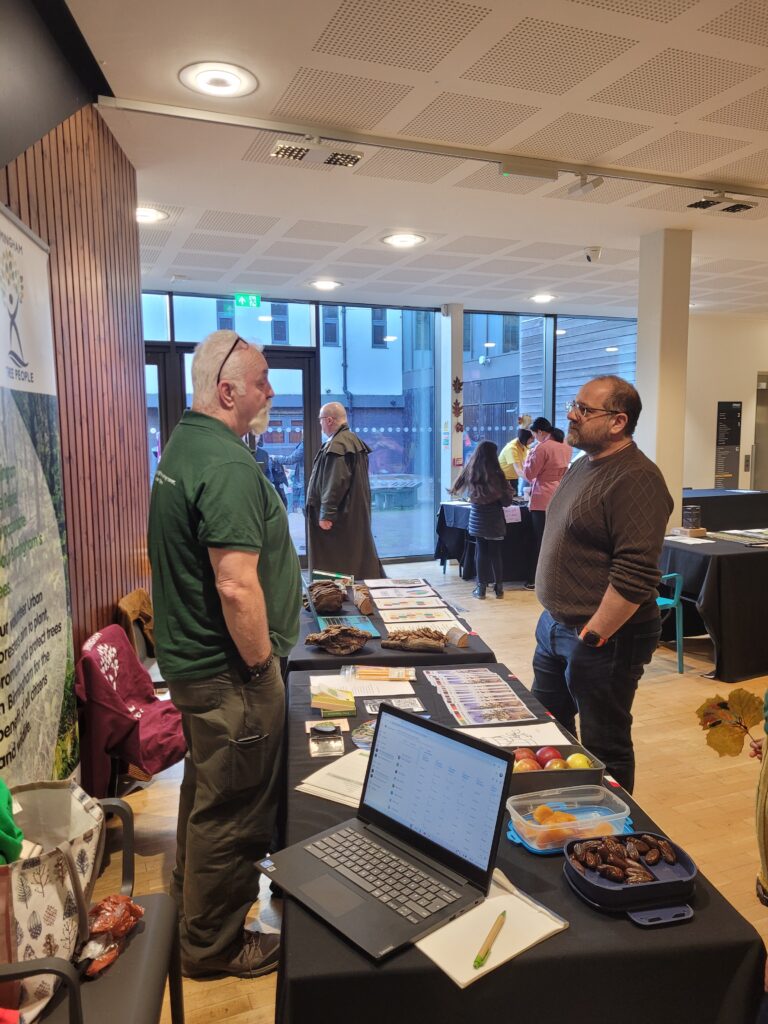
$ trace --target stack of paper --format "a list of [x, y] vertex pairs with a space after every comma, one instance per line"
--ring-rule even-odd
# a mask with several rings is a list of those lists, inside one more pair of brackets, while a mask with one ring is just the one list
[[318, 686], [316, 690], [313, 685], [311, 689], [311, 708], [320, 710], [322, 718], [330, 718], [342, 716], [354, 716], [356, 712], [355, 699], [353, 693], [349, 690], [325, 686]]
[[[310, 676], [310, 691], [313, 696], [312, 706], [314, 706], [314, 695], [332, 689], [336, 692], [348, 693], [352, 698], [359, 697], [410, 695], [414, 693], [413, 685], [406, 679], [400, 681], [355, 679], [347, 676], [332, 675], [334, 676]], [[339, 692], [338, 687], [343, 685], [344, 689]]]
[[[488, 898], [480, 905], [417, 942], [416, 946], [455, 982], [460, 988], [464, 988], [481, 977], [540, 942], [568, 927], [567, 922], [520, 891], [497, 869], [494, 874]], [[472, 962], [502, 911], [506, 911], [506, 919], [483, 966], [475, 969]]]
[[312, 774], [295, 788], [300, 791], [355, 808], [359, 806], [363, 785], [368, 763], [368, 750], [357, 749], [353, 752], [337, 759]]

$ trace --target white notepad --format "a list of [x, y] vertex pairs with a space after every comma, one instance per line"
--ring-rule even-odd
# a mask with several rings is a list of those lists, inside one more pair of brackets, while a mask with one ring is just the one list
[[295, 788], [300, 791], [355, 808], [359, 807], [368, 761], [368, 751], [359, 749], [335, 760], [312, 774]]
[[[488, 898], [480, 905], [417, 942], [416, 947], [429, 958], [462, 989], [486, 974], [535, 945], [568, 927], [568, 922], [532, 899], [515, 887], [500, 870], [496, 868]], [[501, 911], [506, 911], [506, 919], [485, 964], [476, 970], [473, 965], [474, 960]]]

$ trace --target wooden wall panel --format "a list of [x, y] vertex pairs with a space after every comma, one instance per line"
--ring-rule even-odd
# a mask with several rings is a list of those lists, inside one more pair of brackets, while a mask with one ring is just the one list
[[58, 388], [75, 654], [89, 635], [113, 620], [118, 597], [138, 586], [150, 587], [146, 550], [146, 518], [149, 498], [144, 381], [144, 350], [141, 327], [140, 282], [135, 171], [94, 108], [87, 105], [0, 171], [0, 200], [51, 247], [50, 266], [53, 329]]

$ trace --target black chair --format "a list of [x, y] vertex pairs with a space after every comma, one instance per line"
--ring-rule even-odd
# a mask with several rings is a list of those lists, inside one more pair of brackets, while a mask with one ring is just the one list
[[[145, 914], [127, 938], [125, 949], [114, 963], [94, 979], [83, 979], [70, 961], [59, 958], [43, 958], [14, 964], [0, 965], [0, 982], [40, 974], [57, 974], [62, 980], [62, 985], [37, 1019], [45, 1024], [159, 1024], [166, 982], [169, 987], [172, 1024], [185, 1024], [178, 932], [178, 916], [175, 902], [165, 892], [136, 898], [136, 902], [144, 908]], [[115, 813], [121, 820], [123, 828], [121, 893], [132, 896], [134, 879], [134, 854], [133, 815], [129, 804], [117, 799], [104, 799], [100, 802], [106, 813]]]

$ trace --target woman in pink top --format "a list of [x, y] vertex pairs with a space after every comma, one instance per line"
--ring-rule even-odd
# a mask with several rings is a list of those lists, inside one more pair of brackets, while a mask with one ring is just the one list
[[563, 441], [553, 438], [553, 425], [544, 417], [537, 417], [529, 428], [538, 442], [526, 457], [523, 471], [524, 479], [531, 484], [531, 494], [529, 504], [535, 538], [535, 549], [530, 578], [526, 585], [526, 589], [533, 589], [536, 566], [544, 530], [547, 508], [556, 489], [569, 466], [573, 452], [572, 447]]

